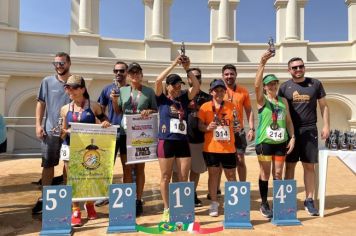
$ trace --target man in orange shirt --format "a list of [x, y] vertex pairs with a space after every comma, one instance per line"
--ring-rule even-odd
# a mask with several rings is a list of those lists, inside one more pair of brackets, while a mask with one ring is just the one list
[[237, 71], [235, 66], [231, 64], [226, 64], [222, 69], [222, 76], [227, 87], [227, 90], [224, 99], [233, 103], [237, 108], [241, 131], [235, 134], [235, 145], [237, 153], [237, 170], [239, 177], [239, 181], [246, 181], [247, 171], [244, 155], [246, 150], [247, 144], [246, 137], [246, 133], [244, 129], [243, 116], [243, 110], [245, 110], [246, 115], [249, 125], [249, 129], [247, 133], [247, 137], [248, 141], [252, 141], [255, 135], [254, 120], [254, 116], [252, 111], [250, 99], [248, 90], [241, 86], [236, 84]]

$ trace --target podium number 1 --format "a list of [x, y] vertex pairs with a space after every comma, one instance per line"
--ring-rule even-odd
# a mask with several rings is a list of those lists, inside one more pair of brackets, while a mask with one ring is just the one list
[[[48, 206], [50, 205], [46, 204], [45, 209], [49, 211], [55, 210], [57, 207], [57, 202], [56, 198], [51, 197], [50, 195], [55, 194], [57, 193], [57, 190], [55, 189], [48, 189], [46, 193], [47, 200], [48, 202], [52, 202], [52, 206]], [[58, 191], [58, 196], [63, 199], [66, 197], [67, 193], [66, 189], [61, 189]]]
[[276, 197], [278, 199], [280, 199], [280, 204], [285, 203], [285, 198], [287, 197], [285, 193], [286, 190], [287, 193], [291, 193], [293, 189], [292, 185], [288, 184], [284, 189], [284, 185], [282, 183], [279, 188], [277, 192]]
[[[177, 189], [173, 191], [173, 194], [177, 195], [176, 196], [176, 206], [175, 204], [174, 208], [180, 208], [184, 206], [182, 204], [181, 206], [180, 192], [180, 188], [177, 188]], [[185, 196], [189, 196], [191, 193], [191, 191], [189, 187], [185, 187], [183, 193], [184, 191]]]
[[[115, 188], [111, 191], [114, 193], [118, 192], [117, 198], [116, 199], [113, 205], [113, 208], [123, 208], [123, 202], [119, 203], [119, 201], [121, 198], [123, 194], [123, 190], [120, 188]], [[132, 188], [126, 188], [125, 191], [125, 195], [128, 197], [130, 197], [132, 194], [133, 193]]]

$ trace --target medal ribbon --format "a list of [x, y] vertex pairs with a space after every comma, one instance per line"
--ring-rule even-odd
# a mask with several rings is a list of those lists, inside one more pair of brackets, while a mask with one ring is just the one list
[[81, 103], [80, 110], [78, 113], [78, 116], [74, 110], [74, 102], [72, 102], [72, 116], [73, 122], [80, 122], [82, 113], [84, 111], [83, 107], [84, 108], [86, 100], [85, 100]]
[[141, 95], [141, 91], [138, 90], [138, 93], [135, 99], [133, 99], [133, 95], [132, 88], [131, 86], [130, 99], [130, 101], [132, 108], [133, 113], [136, 113], [137, 112], [138, 102]]
[[214, 114], [214, 122], [219, 123], [220, 123], [219, 116], [219, 115], [222, 110], [224, 105], [224, 101], [223, 100], [218, 111], [217, 113], [216, 110], [213, 100], [212, 102], [211, 100], [212, 106], [212, 110]]
[[[177, 101], [170, 97], [167, 98], [169, 99], [173, 102], [173, 106], [175, 107], [178, 112], [178, 117], [180, 121], [181, 122], [182, 122], [184, 117], [185, 111], [184, 113], [183, 107], [180, 101]], [[179, 105], [179, 109], [178, 107], [177, 105]]]

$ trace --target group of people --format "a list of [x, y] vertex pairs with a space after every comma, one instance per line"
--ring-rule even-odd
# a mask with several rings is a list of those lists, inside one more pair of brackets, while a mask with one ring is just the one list
[[[228, 181], [236, 181], [238, 176], [240, 181], [246, 181], [247, 171], [244, 156], [248, 141], [256, 140], [256, 152], [260, 166], [259, 185], [261, 200], [260, 213], [270, 219], [273, 213], [267, 201], [268, 193], [268, 182], [272, 170], [273, 179], [282, 179], [283, 169], [286, 162], [284, 179], [293, 179], [296, 164], [299, 160], [303, 163], [306, 198], [304, 205], [310, 215], [319, 215], [313, 203], [315, 166], [318, 161], [318, 137], [316, 125], [318, 101], [323, 119], [322, 139], [327, 138], [329, 134], [329, 113], [325, 98], [325, 92], [320, 81], [305, 76], [305, 67], [302, 58], [292, 58], [288, 63], [288, 70], [292, 77], [278, 88], [279, 79], [273, 74], [263, 75], [266, 63], [274, 54], [268, 50], [262, 55], [255, 79], [255, 88], [258, 118], [258, 125], [256, 129], [248, 90], [237, 83], [237, 68], [230, 63], [222, 67], [222, 79], [215, 79], [210, 83], [209, 94], [201, 90], [202, 72], [199, 68], [190, 68], [190, 58], [180, 54], [156, 79], [154, 89], [143, 85], [143, 68], [137, 63], [128, 64], [119, 60], [114, 66], [114, 82], [103, 89], [97, 102], [90, 101], [83, 77], [69, 73], [71, 62], [68, 54], [62, 52], [57, 54], [53, 63], [57, 75], [47, 77], [41, 82], [36, 109], [36, 136], [42, 140], [42, 186], [51, 184], [55, 167], [61, 159], [65, 161], [63, 173], [68, 173], [67, 164], [69, 160], [70, 130], [69, 122], [100, 123], [104, 128], [113, 125], [120, 125], [117, 136], [114, 161], [119, 151], [123, 170], [123, 183], [136, 182], [136, 216], [143, 214], [143, 203], [142, 198], [145, 181], [145, 164], [127, 165], [126, 128], [126, 116], [130, 114], [139, 114], [146, 116], [158, 112], [159, 116], [157, 154], [161, 176], [160, 187], [164, 207], [161, 221], [169, 221], [168, 186], [171, 180], [184, 182], [189, 180], [195, 183], [195, 207], [203, 206], [196, 192], [200, 175], [208, 170], [208, 193], [207, 198], [211, 200], [209, 215], [215, 217], [219, 215], [218, 195], [221, 194], [220, 186], [222, 170]], [[85, 202], [88, 219], [95, 219], [97, 215], [94, 206], [102, 206], [108, 203], [108, 199], [95, 202]], [[73, 203], [72, 225], [81, 226], [81, 215], [78, 203]], [[171, 73], [173, 69], [180, 66], [186, 72], [189, 89], [182, 89], [183, 79], [177, 74]], [[61, 138], [51, 134], [60, 116], [64, 122]], [[42, 212], [41, 197], [31, 212], [35, 214]], [[250, 129], [244, 130], [244, 110]], [[42, 126], [43, 115], [46, 117]], [[59, 153], [66, 153], [65, 158]]]

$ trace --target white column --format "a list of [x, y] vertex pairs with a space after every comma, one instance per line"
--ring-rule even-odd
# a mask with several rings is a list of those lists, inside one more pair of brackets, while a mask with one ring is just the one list
[[219, 15], [218, 20], [219, 18], [218, 29], [218, 40], [230, 40], [229, 33], [229, 5], [228, 0], [220, 0], [219, 9]]
[[6, 96], [6, 90], [7, 82], [9, 81], [10, 77], [9, 75], [0, 75], [0, 113], [4, 115], [5, 114]]
[[90, 0], [80, 0], [79, 11], [79, 27], [78, 32], [81, 33], [92, 33], [92, 27], [91, 29], [92, 24], [91, 19], [92, 15], [91, 17], [92, 10], [91, 8], [92, 4], [92, 1]]
[[8, 27], [9, 25], [9, 0], [0, 0], [0, 26], [3, 26]]
[[346, 5], [347, 3], [348, 11], [348, 39], [349, 41], [353, 41], [356, 40], [356, 0], [345, 0]]
[[297, 0], [289, 0], [287, 5], [286, 14], [287, 15], [286, 20], [286, 40], [297, 40], [299, 39], [298, 32], [298, 22], [297, 24], [298, 15]]
[[155, 0], [153, 1], [152, 20], [152, 33], [151, 38], [154, 39], [163, 39], [163, 0]]

